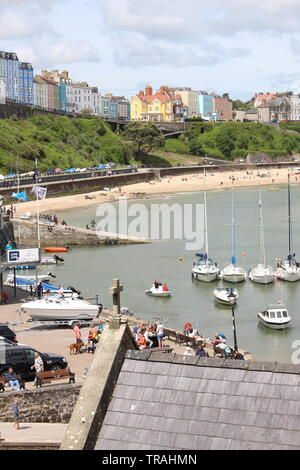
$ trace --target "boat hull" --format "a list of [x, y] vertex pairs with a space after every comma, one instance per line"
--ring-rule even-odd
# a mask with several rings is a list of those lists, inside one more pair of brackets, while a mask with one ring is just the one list
[[300, 280], [300, 270], [295, 270], [291, 271], [287, 270], [278, 270], [276, 274], [278, 279], [289, 282], [295, 282]]
[[257, 275], [249, 273], [249, 278], [252, 282], [260, 284], [267, 285], [273, 283], [275, 279], [275, 276], [273, 275]]
[[68, 249], [67, 248], [57, 247], [48, 247], [44, 248], [45, 253], [46, 252], [55, 253], [64, 253], [68, 252]]
[[145, 292], [147, 293], [146, 294], [153, 297], [167, 297], [171, 296], [171, 292], [169, 291], [165, 292], [161, 292], [155, 293], [149, 290]]
[[202, 272], [196, 269], [192, 271], [192, 275], [193, 279], [208, 283], [213, 282], [217, 280], [219, 275], [219, 272]]
[[246, 278], [245, 274], [223, 274], [222, 277], [223, 280], [227, 282], [234, 283], [234, 284], [243, 282], [247, 279]]
[[291, 320], [290, 319], [284, 323], [278, 323], [266, 321], [260, 314], [258, 314], [258, 318], [261, 324], [271, 329], [278, 330], [282, 330], [286, 329], [289, 324]]

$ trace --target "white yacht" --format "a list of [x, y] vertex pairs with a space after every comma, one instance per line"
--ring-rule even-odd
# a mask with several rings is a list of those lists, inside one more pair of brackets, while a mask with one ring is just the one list
[[263, 218], [262, 205], [261, 188], [260, 190], [259, 206], [260, 210], [260, 236], [261, 258], [261, 263], [254, 267], [249, 271], [249, 279], [253, 282], [265, 285], [273, 283], [275, 279], [275, 271], [271, 266], [266, 264], [265, 242], [264, 239], [264, 231]]
[[[194, 263], [192, 271], [192, 278], [200, 281], [209, 283], [214, 281], [218, 279], [220, 271], [216, 264], [208, 255], [208, 233], [207, 210], [207, 199], [206, 190], [204, 190], [204, 227], [205, 235], [204, 239], [205, 245], [205, 254], [196, 254]], [[204, 169], [204, 181], [206, 184], [206, 174]]]
[[28, 302], [21, 306], [21, 313], [26, 313], [34, 320], [42, 321], [59, 320], [89, 320], [97, 317], [99, 310], [99, 306], [90, 304], [86, 301], [79, 299], [75, 293], [72, 298], [67, 298], [57, 295], [51, 295], [42, 299]]
[[234, 288], [216, 288], [213, 292], [213, 294], [216, 300], [220, 303], [226, 305], [235, 305], [238, 299], [238, 293], [236, 289]]
[[261, 323], [267, 327], [273, 329], [280, 330], [285, 329], [290, 322], [291, 322], [291, 318], [288, 313], [287, 309], [281, 302], [276, 305], [270, 305], [267, 309], [263, 311], [258, 313], [258, 318]]
[[235, 237], [235, 223], [234, 200], [234, 189], [233, 185], [234, 177], [232, 177], [232, 253], [231, 264], [227, 266], [222, 270], [220, 274], [220, 278], [227, 282], [234, 283], [239, 283], [245, 281], [247, 277], [246, 271], [241, 267], [236, 264], [235, 249], [236, 242]]
[[292, 247], [292, 234], [291, 203], [290, 180], [290, 176], [288, 173], [288, 247], [289, 253], [287, 257], [284, 261], [279, 260], [277, 266], [276, 274], [277, 278], [286, 281], [290, 282], [294, 282], [300, 280], [300, 264], [296, 260], [296, 256], [294, 252], [293, 254]]
[[213, 261], [212, 259], [207, 257], [207, 254], [196, 254], [195, 259], [194, 265], [192, 271], [192, 279], [194, 279], [205, 282], [212, 282], [218, 279], [220, 273], [220, 269], [218, 267]]

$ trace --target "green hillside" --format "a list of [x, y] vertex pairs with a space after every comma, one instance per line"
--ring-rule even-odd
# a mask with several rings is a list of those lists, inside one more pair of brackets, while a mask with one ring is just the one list
[[286, 132], [284, 129], [280, 130], [265, 124], [231, 122], [222, 124], [206, 123], [196, 123], [183, 135], [176, 140], [168, 140], [166, 141], [164, 150], [172, 152], [189, 154], [202, 156], [207, 154], [210, 157], [232, 160], [236, 157], [244, 157], [249, 153], [266, 152], [271, 158], [277, 156], [300, 152], [300, 135]]
[[130, 152], [127, 146], [113, 133], [109, 127], [97, 118], [80, 118], [56, 117], [50, 116], [36, 116], [26, 120], [8, 119], [0, 120], [0, 173], [6, 174], [11, 172], [16, 173], [17, 161], [20, 172], [32, 171], [35, 165], [35, 158], [38, 158], [39, 169], [43, 170], [57, 168], [66, 169], [72, 167], [81, 167], [97, 165], [107, 162], [114, 162], [118, 164], [128, 163]]

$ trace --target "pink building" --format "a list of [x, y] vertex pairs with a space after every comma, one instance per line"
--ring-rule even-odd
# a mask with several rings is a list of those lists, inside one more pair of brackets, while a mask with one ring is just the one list
[[225, 121], [232, 121], [233, 119], [233, 115], [232, 102], [225, 98], [217, 96], [215, 96], [213, 102], [213, 111], [218, 117], [218, 119]]
[[266, 93], [256, 93], [255, 96], [254, 107], [263, 106], [265, 106], [268, 102], [270, 100], [276, 98], [276, 94]]

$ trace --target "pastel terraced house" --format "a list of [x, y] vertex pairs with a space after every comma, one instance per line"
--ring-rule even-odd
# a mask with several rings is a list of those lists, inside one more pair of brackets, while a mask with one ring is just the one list
[[180, 94], [174, 94], [169, 88], [164, 86], [160, 87], [160, 90], [154, 93], [151, 86], [146, 86], [145, 91], [141, 91], [136, 95], [131, 98], [130, 107], [130, 115], [132, 120], [159, 122], [172, 122], [182, 120], [187, 113], [187, 108], [183, 103]]

